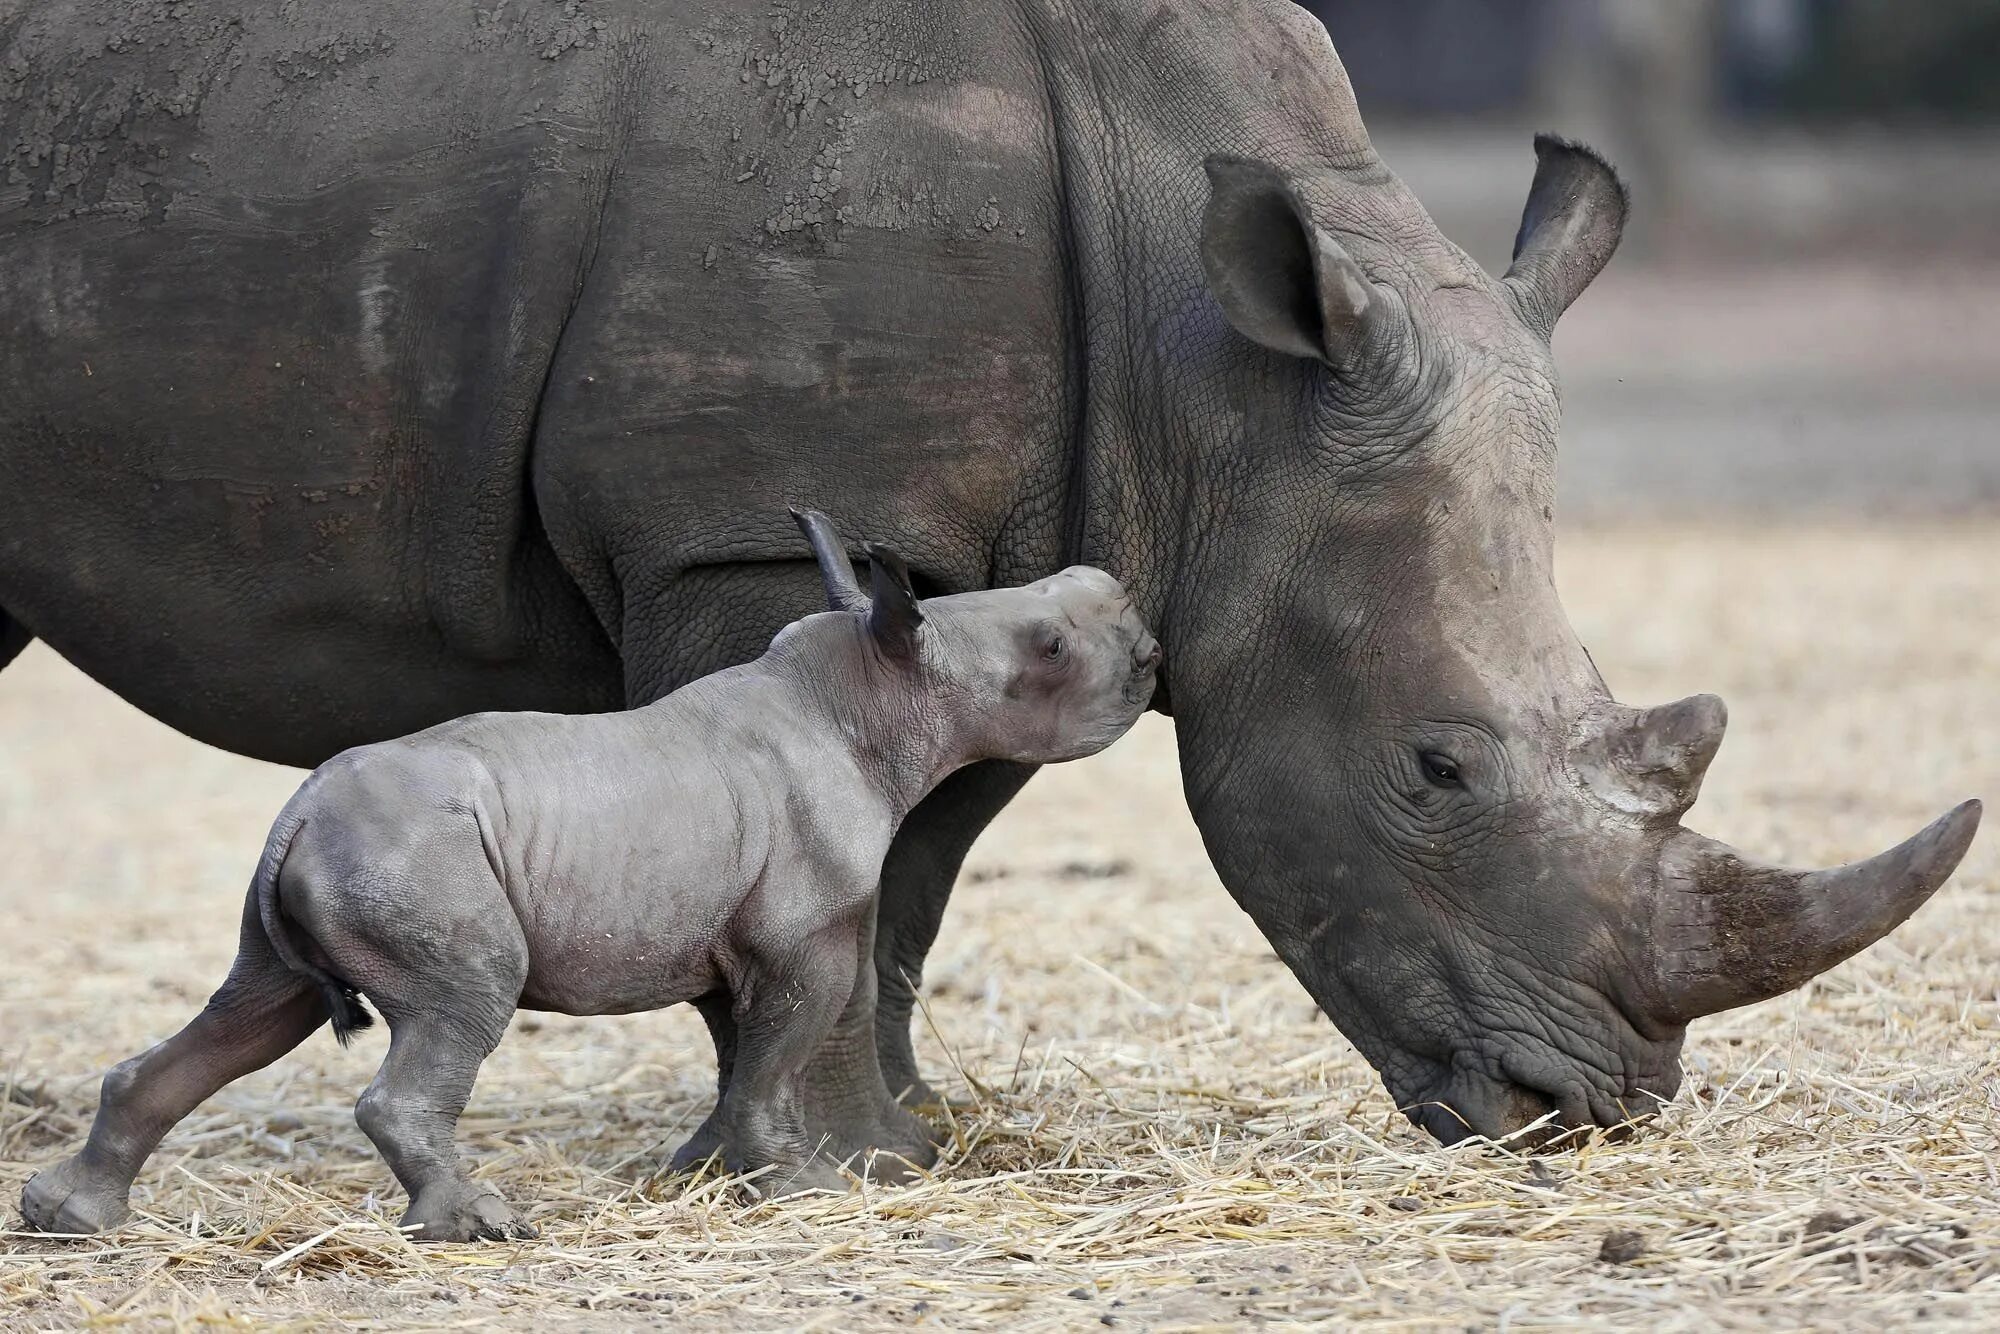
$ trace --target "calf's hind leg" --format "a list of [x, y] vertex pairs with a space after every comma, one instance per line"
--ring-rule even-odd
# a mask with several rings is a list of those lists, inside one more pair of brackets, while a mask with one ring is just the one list
[[412, 1200], [401, 1222], [417, 1239], [431, 1241], [502, 1240], [535, 1236], [535, 1229], [519, 1219], [494, 1188], [468, 1177], [454, 1142], [456, 1126], [485, 1058], [497, 1047], [516, 1008], [528, 971], [528, 952], [517, 921], [505, 910], [481, 912], [489, 896], [442, 887], [421, 899], [440, 911], [423, 940], [385, 936], [368, 940], [371, 965], [363, 987], [382, 1014], [392, 1034], [388, 1055], [356, 1106], [356, 1120], [381, 1153]]
[[356, 1118], [412, 1199], [401, 1223], [416, 1239], [430, 1241], [503, 1240], [536, 1236], [535, 1229], [521, 1220], [493, 1187], [469, 1178], [454, 1143], [456, 1124], [471, 1094], [480, 1064], [500, 1042], [513, 1008], [511, 997], [498, 1007], [473, 1000], [479, 1012], [408, 1010], [397, 1013], [382, 1005], [391, 1033], [390, 1050], [380, 1070], [356, 1105]]
[[228, 976], [200, 1014], [176, 1035], [113, 1068], [105, 1077], [94, 1123], [84, 1148], [65, 1162], [30, 1179], [23, 1191], [20, 1210], [29, 1226], [52, 1233], [93, 1233], [116, 1227], [129, 1215], [128, 1194], [138, 1172], [166, 1132], [221, 1087], [280, 1058], [327, 1021], [327, 1010], [315, 987], [274, 957], [253, 903], [245, 909], [238, 956]]

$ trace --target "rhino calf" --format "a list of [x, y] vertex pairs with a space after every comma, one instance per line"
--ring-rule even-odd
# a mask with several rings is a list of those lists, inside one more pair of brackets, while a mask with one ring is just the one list
[[[871, 546], [872, 597], [864, 596], [825, 516], [799, 513], [835, 610], [788, 625], [759, 660], [703, 678], [640, 710], [602, 715], [483, 714], [340, 755], [313, 773], [277, 819], [249, 891], [235, 964], [202, 1013], [177, 1035], [111, 1070], [84, 1149], [26, 1184], [21, 1211], [31, 1227], [66, 1233], [99, 1232], [124, 1220], [133, 1178], [165, 1132], [221, 1086], [284, 1055], [330, 1018], [340, 1039], [371, 1021], [357, 993], [374, 1002], [391, 1028], [388, 1054], [355, 1113], [411, 1198], [403, 1225], [423, 1239], [458, 1240], [533, 1235], [492, 1188], [466, 1176], [453, 1137], [479, 1068], [519, 1007], [605, 1015], [694, 1001], [724, 1034], [726, 1090], [694, 1145], [782, 1190], [844, 1186], [835, 1161], [873, 1147], [929, 1157], [928, 1136], [882, 1084], [866, 1009], [847, 1006], [867, 951], [873, 892], [899, 820], [948, 773], [979, 758], [1054, 763], [1094, 753], [1127, 731], [1150, 701], [1162, 652], [1116, 579], [1081, 565], [1030, 585], [918, 601], [899, 557]], [[856, 1063], [842, 1108], [804, 1106], [800, 1072], [820, 1051]]]

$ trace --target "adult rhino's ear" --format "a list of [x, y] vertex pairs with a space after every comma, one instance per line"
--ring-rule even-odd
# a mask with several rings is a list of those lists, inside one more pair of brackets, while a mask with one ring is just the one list
[[1308, 208], [1280, 170], [1262, 161], [1216, 154], [1204, 161], [1211, 189], [1202, 222], [1201, 254], [1208, 285], [1231, 325], [1244, 336], [1276, 352], [1323, 361], [1337, 370], [1355, 370], [1374, 346], [1393, 333], [1400, 317], [1383, 291], [1375, 287], [1344, 249], [1313, 222]]
[[843, 541], [831, 520], [822, 512], [791, 507], [790, 513], [806, 537], [820, 569], [830, 608], [836, 611], [859, 611], [868, 609], [868, 600], [859, 587], [846, 554]]
[[887, 547], [870, 543], [867, 549], [871, 565], [871, 607], [869, 621], [870, 633], [885, 654], [894, 658], [914, 660], [917, 652], [917, 635], [924, 620], [907, 565], [897, 553]]
[[1512, 262], [1502, 281], [1522, 319], [1544, 339], [1551, 338], [1557, 319], [1609, 261], [1621, 238], [1629, 207], [1628, 190], [1614, 169], [1595, 149], [1548, 134], [1534, 138], [1537, 167], [1515, 243]]

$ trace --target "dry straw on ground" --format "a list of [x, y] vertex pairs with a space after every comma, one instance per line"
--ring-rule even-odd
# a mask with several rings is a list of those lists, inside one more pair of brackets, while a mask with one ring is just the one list
[[[699, 1023], [682, 1013], [594, 1021], [525, 1016], [488, 1068], [464, 1128], [474, 1162], [543, 1228], [535, 1243], [422, 1249], [393, 1232], [401, 1201], [348, 1111], [380, 1051], [379, 1034], [345, 1054], [324, 1039], [224, 1093], [173, 1134], [139, 1183], [140, 1222], [108, 1242], [0, 1236], [0, 1326], [258, 1328], [688, 1327], [1221, 1328], [1268, 1320], [1421, 1326], [1752, 1328], [2000, 1322], [2000, 838], [1989, 828], [1946, 893], [1893, 938], [1794, 997], [1698, 1024], [1687, 1053], [1688, 1087], [1659, 1125], [1628, 1141], [1532, 1159], [1489, 1149], [1438, 1150], [1401, 1123], [1367, 1070], [1214, 883], [1179, 805], [1168, 727], [1152, 723], [1101, 760], [1045, 775], [977, 851], [933, 964], [931, 1066], [976, 1095], [933, 1182], [775, 1206], [745, 1202], [725, 1182], [659, 1183], [652, 1173], [702, 1108], [710, 1073]], [[1647, 701], [1712, 687], [1730, 697], [1736, 721], [1697, 815], [1706, 830], [1785, 860], [1836, 861], [1888, 843], [1965, 794], [2000, 794], [2000, 534], [1988, 528], [1845, 532], [1636, 529], [1565, 536], [1563, 579], [1576, 624], [1621, 695]], [[0, 675], [0, 892], [9, 941], [0, 969], [0, 1198], [80, 1139], [101, 1068], [182, 1023], [227, 965], [240, 891], [263, 829], [297, 775], [203, 751], [135, 718], [43, 656]]]

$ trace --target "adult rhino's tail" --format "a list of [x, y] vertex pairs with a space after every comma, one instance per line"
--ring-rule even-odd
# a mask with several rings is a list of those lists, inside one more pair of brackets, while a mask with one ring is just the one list
[[306, 821], [289, 810], [281, 814], [269, 837], [250, 886], [266, 936], [279, 959], [291, 970], [311, 980], [321, 991], [337, 1042], [346, 1047], [354, 1033], [371, 1027], [375, 1021], [354, 987], [310, 962], [301, 951], [292, 923], [284, 917], [278, 897], [280, 875], [291, 847]]

